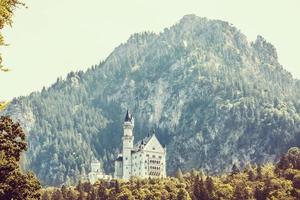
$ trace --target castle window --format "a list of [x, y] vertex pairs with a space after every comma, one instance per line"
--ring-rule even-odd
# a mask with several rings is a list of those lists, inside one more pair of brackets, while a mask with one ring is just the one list
[[149, 157], [149, 154], [146, 154], [146, 157]]
[[152, 155], [152, 158], [155, 158], [155, 155]]
[[159, 156], [160, 160], [162, 157], [163, 156]]
[[155, 147], [153, 147], [152, 150], [155, 150]]

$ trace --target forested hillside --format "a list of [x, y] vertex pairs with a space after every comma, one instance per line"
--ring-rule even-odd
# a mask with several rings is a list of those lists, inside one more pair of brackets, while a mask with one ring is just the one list
[[170, 175], [180, 168], [185, 171], [195, 168], [211, 173], [229, 171], [233, 164], [242, 167], [249, 163], [262, 163], [273, 161], [290, 147], [300, 145], [300, 82], [296, 80], [280, 65], [275, 48], [259, 35], [255, 42], [250, 42], [237, 28], [226, 22], [217, 20], [210, 20], [192, 15], [186, 15], [178, 23], [158, 34], [146, 32], [132, 35], [126, 43], [120, 45], [102, 62], [86, 71], [72, 72], [64, 79], [60, 78], [50, 87], [27, 96], [14, 99], [2, 114], [8, 114], [19, 120], [29, 133], [29, 149], [24, 160], [24, 167], [33, 170], [44, 184], [57, 185], [76, 182], [81, 173], [89, 170], [89, 164], [93, 156], [101, 160], [107, 173], [113, 172], [113, 161], [121, 145], [122, 123], [127, 107], [131, 110], [135, 118], [135, 139], [138, 140], [147, 135], [153, 128], [161, 142], [167, 145], [167, 170]]

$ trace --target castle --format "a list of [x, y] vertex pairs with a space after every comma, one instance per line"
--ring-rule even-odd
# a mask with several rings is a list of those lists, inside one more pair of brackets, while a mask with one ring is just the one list
[[135, 144], [133, 143], [134, 139], [133, 132], [134, 124], [134, 120], [131, 114], [127, 111], [123, 126], [124, 133], [122, 139], [123, 144], [122, 149], [122, 153], [118, 155], [115, 161], [115, 167], [114, 178], [118, 178], [126, 180], [130, 179], [131, 177], [150, 178], [161, 178], [166, 177], [166, 148], [162, 146], [157, 138], [154, 133], [140, 141]]
[[94, 184], [97, 180], [102, 179], [107, 180], [111, 180], [112, 178], [112, 176], [111, 175], [107, 175], [102, 171], [101, 164], [97, 159], [93, 159], [91, 163], [91, 172], [89, 172], [88, 177], [89, 182], [92, 184]]

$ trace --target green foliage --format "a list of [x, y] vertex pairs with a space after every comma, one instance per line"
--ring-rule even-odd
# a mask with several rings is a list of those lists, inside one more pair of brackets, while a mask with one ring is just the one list
[[[280, 169], [277, 167], [283, 165], [281, 160], [276, 166], [269, 164], [261, 166], [249, 166], [243, 170], [240, 170], [232, 175], [231, 173], [220, 176], [212, 176], [199, 175], [200, 173], [193, 170], [193, 173], [181, 174], [180, 179], [171, 177], [163, 179], [142, 179], [135, 178], [126, 182], [120, 180], [114, 181], [101, 181], [91, 185], [88, 183], [79, 183], [76, 188], [76, 191], [72, 192], [76, 195], [71, 198], [65, 196], [65, 200], [75, 199], [90, 200], [179, 200], [273, 200], [277, 199], [288, 200], [299, 199], [300, 175], [300, 170], [291, 168], [285, 169]], [[300, 153], [299, 148], [292, 148], [285, 156], [290, 157], [292, 152], [293, 157], [292, 161], [298, 163]], [[52, 189], [46, 189], [43, 196], [48, 193], [54, 195], [58, 190], [54, 194]], [[249, 171], [251, 174], [255, 177], [249, 178]], [[276, 170], [280, 170], [280, 173], [275, 173]], [[255, 172], [261, 173], [258, 177]], [[62, 191], [67, 189], [62, 187], [61, 190]], [[85, 184], [85, 188], [91, 189], [82, 189]]]
[[21, 153], [27, 149], [27, 145], [25, 141], [25, 134], [22, 129], [18, 123], [14, 123], [9, 117], [1, 117], [0, 120], [0, 199], [10, 200], [13, 199], [19, 200], [40, 199], [40, 195], [39, 191], [41, 187], [39, 182], [34, 176], [31, 172], [25, 173], [22, 172], [18, 163], [20, 159]]
[[[6, 26], [8, 25], [11, 26], [13, 21], [12, 20], [12, 19], [14, 12], [18, 5], [25, 5], [22, 3], [22, 0], [0, 0], [0, 39], [0, 47], [4, 45], [5, 45], [4, 40], [4, 38], [2, 34], [2, 29]], [[2, 63], [2, 57], [0, 53], [0, 72], [4, 71], [5, 72], [9, 70], [3, 66]], [[1, 110], [1, 105], [0, 108]]]
[[178, 168], [175, 175], [176, 177], [177, 178], [182, 181], [184, 180], [183, 177], [183, 176], [182, 172], [180, 168]]

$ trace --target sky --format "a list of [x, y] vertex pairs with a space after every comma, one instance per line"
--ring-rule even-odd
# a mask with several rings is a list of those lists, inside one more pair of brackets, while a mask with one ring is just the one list
[[300, 79], [300, 61], [299, 57], [300, 35], [300, 0], [294, 0], [242, 0], [118, 0], [24, 0], [28, 8], [20, 8], [15, 11], [13, 28], [5, 28], [3, 33], [9, 46], [0, 48], [0, 52], [2, 53], [5, 65], [13, 70], [7, 73], [0, 73], [0, 100], [8, 100], [21, 95], [27, 95], [35, 91], [39, 91], [44, 86], [49, 86], [56, 81], [57, 77], [65, 77], [68, 72], [86, 69], [106, 58], [120, 43], [125, 42], [132, 33], [147, 31], [161, 32], [165, 27], [169, 27], [180, 20], [185, 14], [193, 14], [211, 19], [220, 19], [230, 22], [244, 33], [250, 41], [254, 41], [257, 35], [261, 35], [276, 47], [280, 62], [286, 70], [290, 71], [294, 77]]

